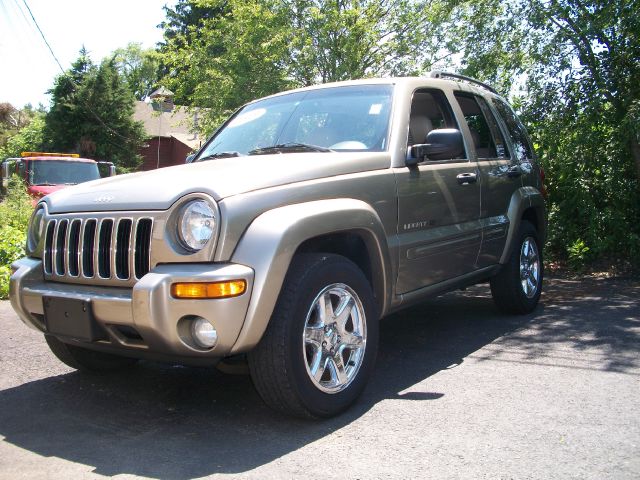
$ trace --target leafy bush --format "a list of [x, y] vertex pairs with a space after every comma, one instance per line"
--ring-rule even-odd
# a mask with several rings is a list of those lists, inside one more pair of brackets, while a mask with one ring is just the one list
[[27, 193], [24, 184], [18, 177], [14, 176], [10, 180], [7, 190], [7, 195], [0, 204], [0, 217], [2, 221], [0, 225], [0, 299], [7, 298], [9, 284], [10, 264], [25, 255], [26, 234], [30, 217], [33, 209], [30, 197]]
[[9, 290], [9, 286], [10, 268], [5, 266], [0, 266], [0, 299], [4, 299], [8, 298]]
[[590, 249], [585, 243], [582, 239], [577, 239], [573, 244], [569, 246], [567, 250], [568, 256], [568, 264], [571, 269], [575, 271], [582, 271], [585, 267], [587, 262], [588, 256]]

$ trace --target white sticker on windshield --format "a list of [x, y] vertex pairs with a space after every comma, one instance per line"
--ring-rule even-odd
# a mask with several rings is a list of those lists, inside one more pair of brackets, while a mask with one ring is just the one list
[[266, 109], [262, 108], [252, 110], [245, 113], [239, 115], [228, 124], [227, 128], [232, 128], [248, 123], [257, 119], [261, 117], [266, 113]]
[[369, 115], [379, 115], [382, 109], [382, 104], [372, 104], [369, 111]]

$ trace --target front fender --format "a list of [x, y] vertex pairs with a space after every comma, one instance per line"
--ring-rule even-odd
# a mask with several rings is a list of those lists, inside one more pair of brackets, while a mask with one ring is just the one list
[[350, 231], [361, 231], [366, 237], [367, 246], [373, 250], [372, 254], [375, 267], [373, 274], [383, 279], [380, 312], [386, 311], [391, 290], [389, 286], [390, 264], [388, 248], [384, 231], [381, 221], [374, 209], [363, 201], [352, 199], [329, 199], [285, 206], [268, 211], [257, 217], [247, 229], [236, 248], [231, 261], [252, 267], [255, 272], [254, 285], [248, 310], [242, 330], [230, 354], [245, 352], [257, 345], [265, 331], [273, 311], [291, 261], [297, 249], [304, 241], [330, 233]]

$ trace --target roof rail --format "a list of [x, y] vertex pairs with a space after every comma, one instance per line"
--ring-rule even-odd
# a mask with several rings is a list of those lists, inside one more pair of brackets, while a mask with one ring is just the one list
[[432, 78], [449, 78], [456, 79], [468, 82], [482, 87], [488, 90], [493, 93], [498, 94], [498, 93], [494, 88], [487, 84], [473, 78], [466, 76], [454, 73], [439, 71], [433, 71], [428, 75]]

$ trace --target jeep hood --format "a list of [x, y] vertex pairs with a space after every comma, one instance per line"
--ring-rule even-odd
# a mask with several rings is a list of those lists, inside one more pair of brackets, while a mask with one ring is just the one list
[[165, 210], [184, 195], [197, 192], [208, 194], [217, 201], [227, 197], [261, 189], [305, 181], [353, 173], [389, 168], [391, 159], [388, 153], [354, 152], [332, 152], [328, 153], [295, 153], [224, 158], [112, 177], [84, 183], [55, 192], [45, 198], [50, 213], [133, 210]]

